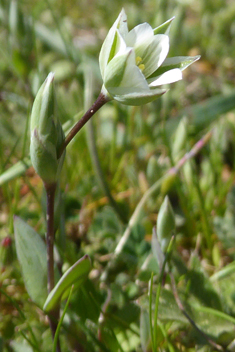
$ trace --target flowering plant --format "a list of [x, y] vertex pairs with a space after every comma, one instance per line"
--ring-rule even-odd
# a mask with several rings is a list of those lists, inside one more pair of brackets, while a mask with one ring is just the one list
[[104, 42], [100, 52], [99, 60], [101, 73], [103, 81], [102, 93], [110, 99], [114, 99], [126, 105], [141, 105], [152, 101], [166, 92], [165, 88], [159, 87], [166, 84], [175, 82], [182, 79], [182, 71], [191, 64], [200, 58], [199, 56], [191, 57], [179, 57], [167, 58], [169, 50], [169, 38], [168, 33], [173, 18], [154, 29], [147, 23], [140, 24], [128, 32], [127, 17], [123, 8], [117, 19], [111, 28]]
[[[128, 31], [126, 14], [123, 9], [108, 33], [100, 52], [99, 61], [103, 84], [100, 94], [94, 103], [75, 124], [65, 136], [59, 117], [59, 110], [56, 103], [54, 85], [54, 74], [50, 73], [40, 88], [33, 103], [30, 126], [31, 132], [30, 154], [33, 167], [42, 180], [46, 195], [46, 244], [38, 233], [22, 220], [16, 217], [14, 222], [15, 230], [15, 240], [18, 259], [21, 265], [26, 287], [31, 299], [41, 308], [48, 317], [53, 340], [53, 351], [61, 352], [59, 330], [69, 304], [73, 289], [83, 285], [91, 270], [92, 266], [90, 257], [86, 254], [63, 272], [67, 259], [68, 254], [64, 255], [65, 231], [63, 212], [63, 206], [60, 188], [60, 178], [67, 146], [83, 127], [102, 106], [112, 99], [127, 105], [141, 105], [152, 101], [166, 92], [164, 85], [182, 79], [182, 71], [200, 57], [179, 57], [167, 58], [169, 50], [169, 32], [173, 17], [155, 29], [145, 22]], [[173, 244], [172, 235], [175, 229], [175, 217], [167, 196], [158, 214], [157, 232], [155, 238], [153, 230], [153, 251], [158, 257], [159, 267], [162, 265], [159, 282], [163, 282], [164, 270]], [[109, 273], [115, 268], [116, 260], [123, 249], [142, 208], [147, 199], [169, 178], [163, 178], [157, 181], [146, 191], [135, 210], [110, 260], [101, 276], [100, 280], [105, 281], [109, 279]], [[91, 148], [101, 183], [108, 200], [124, 223], [128, 222], [122, 210], [112, 196], [101, 169], [97, 155], [94, 137], [90, 136]], [[149, 324], [152, 342], [152, 350], [157, 350], [157, 339], [152, 337], [157, 335], [157, 308], [155, 308], [153, 327], [151, 316], [152, 298], [150, 298]], [[110, 349], [106, 342], [102, 322], [105, 317], [104, 313], [107, 308], [99, 307], [100, 313], [98, 332], [99, 350], [103, 344], [105, 351]], [[169, 177], [175, 176], [179, 168], [188, 158], [193, 156], [198, 147], [181, 159], [177, 165], [168, 172]], [[58, 266], [54, 263], [54, 244], [58, 244]], [[61, 302], [68, 299], [61, 317]], [[59, 239], [56, 235], [59, 222], [61, 229]], [[161, 284], [159, 288], [156, 297], [160, 297]], [[149, 295], [152, 297], [152, 283]], [[197, 144], [202, 148], [203, 142]], [[18, 2], [12, 1], [14, 6]], [[68, 265], [72, 264], [69, 258]]]

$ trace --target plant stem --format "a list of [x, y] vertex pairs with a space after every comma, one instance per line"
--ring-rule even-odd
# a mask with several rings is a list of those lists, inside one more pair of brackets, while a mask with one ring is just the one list
[[[48, 276], [47, 280], [48, 288], [48, 295], [54, 287], [55, 283], [54, 276], [54, 203], [56, 187], [56, 183], [52, 184], [44, 184], [46, 192], [47, 198], [47, 211], [46, 215], [47, 229], [46, 237], [47, 255], [47, 266]], [[56, 307], [48, 316], [53, 339], [54, 339], [55, 333], [57, 328], [59, 317], [59, 307]], [[57, 352], [61, 352], [59, 338], [57, 344]]]
[[70, 131], [66, 137], [58, 156], [59, 159], [67, 146], [70, 142], [91, 117], [107, 102], [110, 100], [110, 99], [101, 92], [98, 97], [97, 99], [92, 106], [83, 116], [73, 127]]
[[47, 249], [47, 258], [48, 278], [48, 293], [50, 293], [54, 287], [54, 256], [53, 252], [54, 242], [54, 200], [55, 196], [56, 184], [52, 184], [48, 185], [45, 185], [46, 192], [47, 196], [47, 215], [46, 213], [47, 229], [46, 239]]

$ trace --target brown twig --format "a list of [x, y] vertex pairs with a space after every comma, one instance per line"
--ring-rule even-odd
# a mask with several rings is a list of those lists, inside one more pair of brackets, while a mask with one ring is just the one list
[[80, 130], [89, 120], [104, 104], [110, 100], [109, 98], [102, 93], [100, 93], [97, 99], [92, 106], [83, 116], [73, 127], [70, 131], [66, 137], [58, 156], [59, 159], [61, 155], [62, 155], [67, 146], [70, 142]]

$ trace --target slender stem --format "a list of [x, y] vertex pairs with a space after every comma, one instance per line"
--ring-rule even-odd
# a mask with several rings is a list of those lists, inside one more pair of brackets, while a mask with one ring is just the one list
[[152, 312], [152, 307], [153, 285], [153, 272], [152, 272], [149, 285], [149, 322], [151, 338], [152, 344], [152, 348], [154, 352], [155, 349], [155, 343], [153, 329]]
[[86, 123], [104, 104], [110, 100], [110, 99], [101, 92], [97, 99], [92, 106], [83, 116], [73, 127], [70, 131], [66, 137], [63, 145], [58, 156], [59, 159], [60, 157], [69, 143]]
[[47, 247], [47, 258], [48, 278], [48, 293], [50, 293], [54, 287], [54, 256], [53, 252], [54, 242], [54, 200], [55, 196], [56, 184], [51, 184], [53, 185], [45, 185], [47, 197], [47, 215], [46, 213], [47, 229], [46, 239]]
[[[47, 265], [48, 277], [47, 281], [48, 287], [48, 293], [50, 293], [54, 287], [55, 283], [54, 276], [54, 203], [56, 187], [56, 183], [54, 184], [44, 184], [45, 188], [47, 197], [47, 212], [46, 216], [47, 228], [46, 238], [47, 252]], [[57, 327], [59, 318], [59, 307], [56, 307], [48, 316], [50, 326], [52, 334], [53, 340], [54, 338]], [[57, 344], [57, 352], [61, 352], [59, 338]]]

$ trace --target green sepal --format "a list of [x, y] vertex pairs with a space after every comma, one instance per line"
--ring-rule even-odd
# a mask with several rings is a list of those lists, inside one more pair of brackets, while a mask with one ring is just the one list
[[168, 20], [154, 29], [153, 28], [154, 35], [159, 34], [168, 34], [173, 20], [174, 20], [175, 17], [172, 17], [172, 18]]

